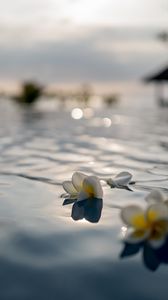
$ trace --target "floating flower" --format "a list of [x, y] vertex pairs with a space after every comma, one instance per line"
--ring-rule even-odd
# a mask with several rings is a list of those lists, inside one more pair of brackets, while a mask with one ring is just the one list
[[83, 184], [84, 179], [88, 176], [80, 172], [75, 172], [72, 176], [72, 180], [70, 181], [64, 181], [62, 185], [63, 185], [64, 191], [65, 189], [66, 194], [62, 194], [62, 197], [65, 198], [63, 205], [69, 204], [74, 202], [78, 199], [79, 195], [82, 190]]
[[[63, 183], [63, 187], [67, 194], [62, 195], [65, 199], [64, 205], [77, 201], [82, 201], [86, 199], [94, 199], [94, 198], [98, 199], [102, 199], [103, 195], [103, 191], [100, 182], [99, 178], [95, 176], [88, 176], [80, 172], [75, 172], [72, 176], [72, 181], [64, 181]], [[69, 199], [69, 203], [68, 202]]]
[[121, 218], [128, 229], [125, 234], [124, 240], [128, 243], [135, 243], [146, 242], [152, 247], [157, 248], [161, 247], [165, 243], [168, 232], [168, 207], [165, 203], [161, 202], [162, 203], [156, 203], [150, 204], [145, 210], [139, 206], [135, 205], [130, 205], [125, 207], [121, 209]]
[[99, 178], [95, 176], [88, 176], [84, 174], [79, 172], [75, 172], [72, 176], [72, 181], [64, 181], [63, 183], [63, 187], [66, 192], [66, 194], [61, 195], [66, 198], [65, 199], [63, 203], [63, 205], [68, 205], [66, 204], [74, 203], [72, 208], [72, 212], [71, 216], [75, 221], [80, 220], [84, 218], [90, 222], [94, 223], [98, 222], [101, 216], [101, 213], [103, 205], [102, 199], [103, 195], [103, 191], [100, 182]]
[[132, 191], [129, 186], [130, 183], [132, 178], [132, 174], [128, 172], [122, 171], [124, 172], [121, 172], [113, 178], [110, 178], [106, 180], [107, 184], [112, 188], [117, 188], [130, 190]]

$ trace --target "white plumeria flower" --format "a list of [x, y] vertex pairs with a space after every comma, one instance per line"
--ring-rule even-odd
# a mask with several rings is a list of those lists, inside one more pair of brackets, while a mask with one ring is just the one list
[[68, 202], [64, 204], [68, 204], [75, 201], [75, 200], [80, 201], [87, 199], [92, 198], [102, 199], [103, 195], [103, 191], [101, 186], [99, 178], [95, 176], [88, 176], [80, 172], [75, 172], [72, 176], [72, 181], [64, 181], [63, 183], [63, 187], [67, 194], [64, 194], [63, 197], [68, 198], [69, 202]]
[[107, 184], [112, 188], [121, 188], [130, 190], [129, 186], [128, 186], [130, 183], [132, 178], [132, 174], [128, 172], [124, 171], [122, 172], [121, 172], [114, 177], [115, 178], [110, 178], [106, 180]]
[[141, 208], [140, 206], [134, 205], [130, 205], [125, 207], [121, 209], [121, 218], [128, 229], [125, 233], [124, 241], [131, 243], [139, 243], [145, 241], [147, 241], [151, 247], [156, 248], [161, 247], [165, 243], [168, 232], [168, 206], [163, 203], [154, 203], [150, 205], [145, 209]]
[[72, 176], [72, 180], [70, 181], [64, 181], [62, 185], [63, 185], [64, 191], [65, 189], [66, 194], [63, 194], [62, 197], [68, 197], [70, 199], [77, 199], [78, 195], [82, 189], [83, 180], [88, 176], [80, 172], [75, 172]]

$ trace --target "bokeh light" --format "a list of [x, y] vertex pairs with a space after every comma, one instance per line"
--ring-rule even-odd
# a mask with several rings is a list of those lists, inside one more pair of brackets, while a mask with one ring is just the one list
[[72, 118], [77, 120], [82, 118], [83, 117], [83, 113], [82, 109], [78, 108], [74, 108], [71, 112], [71, 114]]

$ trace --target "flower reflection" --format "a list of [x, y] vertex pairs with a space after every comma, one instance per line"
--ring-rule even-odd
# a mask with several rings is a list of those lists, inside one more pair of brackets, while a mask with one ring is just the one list
[[62, 195], [65, 199], [63, 203], [63, 205], [74, 203], [72, 209], [72, 213], [71, 215], [74, 220], [78, 220], [85, 219], [93, 223], [98, 222], [101, 216], [102, 207], [103, 207], [102, 201], [103, 195], [103, 191], [100, 182], [99, 178], [95, 176], [88, 176], [84, 174], [79, 172], [75, 172], [72, 176], [72, 180], [70, 181], [64, 181], [63, 183], [63, 187], [66, 192], [67, 193]]
[[168, 264], [168, 240], [167, 238], [164, 244], [161, 248], [157, 249], [155, 249], [152, 247], [147, 243], [146, 242], [133, 244], [128, 243], [124, 243], [124, 246], [121, 253], [120, 252], [120, 257], [121, 259], [129, 257], [137, 254], [141, 251], [142, 251], [142, 255], [144, 266], [148, 269], [152, 271], [156, 271], [160, 265], [161, 264]]
[[71, 216], [75, 221], [84, 219], [92, 223], [97, 223], [100, 219], [103, 206], [103, 202], [102, 199], [94, 198], [91, 199], [89, 198], [82, 201], [77, 201], [73, 204]]

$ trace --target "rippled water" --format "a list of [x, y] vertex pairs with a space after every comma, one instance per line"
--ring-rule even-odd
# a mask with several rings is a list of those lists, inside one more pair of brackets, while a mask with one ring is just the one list
[[[72, 118], [70, 109], [63, 110], [52, 106], [46, 112], [44, 103], [33, 111], [26, 111], [14, 105], [7, 100], [0, 103], [1, 114], [0, 123], [0, 200], [1, 204], [0, 215], [0, 299], [4, 300], [43, 299], [47, 300], [64, 299], [90, 299], [94, 300], [123, 299], [167, 299], [167, 280], [168, 268], [167, 264], [161, 264], [156, 272], [149, 271], [143, 264], [142, 253], [122, 260], [119, 258], [123, 246], [119, 238], [121, 223], [118, 210], [113, 208], [113, 205], [121, 205], [129, 203], [141, 203], [148, 192], [153, 188], [159, 188], [168, 193], [168, 109], [158, 109], [152, 99], [136, 98], [121, 102], [118, 106], [109, 109], [102, 107], [85, 111], [82, 119], [77, 120]], [[71, 218], [71, 206], [62, 206], [62, 200], [60, 196], [63, 191], [61, 184], [63, 180], [71, 178], [72, 173], [77, 170], [102, 177], [108, 177], [118, 173], [122, 170], [131, 172], [136, 183], [133, 187], [134, 192], [123, 190], [111, 189], [105, 186], [104, 205], [101, 218], [99, 224], [94, 224], [83, 221], [74, 222]]]

